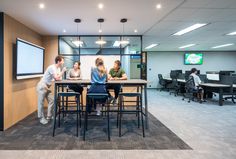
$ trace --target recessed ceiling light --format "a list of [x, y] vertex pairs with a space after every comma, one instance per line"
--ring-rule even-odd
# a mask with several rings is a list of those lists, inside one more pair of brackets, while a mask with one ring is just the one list
[[184, 34], [192, 31], [204, 26], [208, 24], [206, 23], [199, 23], [195, 24], [180, 31], [172, 35], [179, 35], [177, 36], [182, 35]]
[[104, 6], [101, 2], [99, 5], [98, 3], [98, 8], [101, 9], [105, 8], [104, 7]]
[[45, 4], [44, 3], [40, 3], [39, 5], [39, 9], [44, 9], [45, 8]]
[[228, 43], [230, 44], [225, 44], [212, 47], [214, 49], [219, 48], [226, 47], [234, 45], [233, 43]]
[[63, 29], [63, 33], [66, 33], [66, 31], [67, 30]]
[[156, 7], [157, 9], [161, 9], [162, 7], [162, 5], [161, 4], [157, 4]]
[[150, 49], [157, 46], [158, 45], [160, 44], [152, 44], [148, 46], [144, 49]]
[[190, 44], [186, 45], [185, 45], [178, 48], [181, 49], [191, 47], [197, 45], [195, 44]]
[[236, 31], [234, 32], [232, 32], [225, 35], [236, 35]]
[[133, 31], [136, 33], [139, 31], [136, 29]]

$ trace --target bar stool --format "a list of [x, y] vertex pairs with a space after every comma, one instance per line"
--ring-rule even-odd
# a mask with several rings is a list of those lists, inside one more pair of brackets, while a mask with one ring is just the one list
[[[83, 139], [85, 142], [85, 138], [88, 125], [88, 112], [91, 112], [90, 108], [92, 107], [92, 104], [96, 104], [95, 105], [99, 103], [100, 102], [96, 102], [100, 100], [105, 100], [106, 102], [105, 101], [105, 106], [106, 110], [104, 111], [103, 110], [101, 111], [106, 113], [107, 119], [107, 127], [108, 141], [110, 141], [110, 118], [109, 114], [110, 110], [110, 104], [108, 102], [108, 97], [109, 97], [107, 93], [88, 93], [86, 97], [86, 106], [84, 120], [84, 134]], [[104, 106], [101, 107], [103, 108]]]
[[[60, 127], [61, 114], [65, 115], [68, 114], [76, 114], [76, 135], [78, 138], [78, 127], [79, 123], [81, 128], [81, 117], [80, 100], [80, 94], [76, 92], [60, 92], [56, 95], [58, 95], [57, 102], [55, 104], [55, 113], [54, 117], [53, 132], [53, 138], [55, 135], [56, 123], [57, 115], [58, 117], [58, 127]], [[70, 102], [71, 105], [69, 106], [67, 105], [68, 103], [64, 98], [68, 99], [70, 97], [76, 100]], [[73, 109], [68, 109], [70, 108], [76, 108], [75, 110]], [[65, 109], [66, 107], [67, 109]]]
[[[142, 129], [143, 137], [145, 137], [144, 121], [143, 118], [144, 115], [142, 101], [142, 93], [136, 92], [134, 93], [120, 93], [119, 96], [119, 104], [117, 118], [118, 119], [117, 122], [119, 126], [119, 137], [121, 137], [121, 131], [122, 115], [125, 114], [136, 114], [138, 117], [138, 127], [139, 129], [140, 121], [140, 113], [141, 115]], [[137, 102], [136, 109], [137, 110], [125, 110], [125, 106], [124, 103], [127, 102]], [[137, 97], [137, 100], [135, 101], [126, 101], [125, 102], [124, 97]], [[130, 107], [132, 107], [131, 105]]]
[[[80, 93], [80, 107], [82, 112], [82, 114], [84, 110], [82, 109], [84, 108], [83, 105], [84, 105], [83, 98], [83, 91], [81, 95]], [[66, 105], [66, 109], [68, 109], [68, 105], [69, 103], [73, 103], [73, 99], [72, 101], [67, 98], [69, 97], [66, 97], [66, 103], [67, 101]], [[69, 88], [69, 85], [67, 85], [66, 88], [66, 92], [75, 92], [75, 91]], [[65, 116], [63, 113], [63, 118]]]

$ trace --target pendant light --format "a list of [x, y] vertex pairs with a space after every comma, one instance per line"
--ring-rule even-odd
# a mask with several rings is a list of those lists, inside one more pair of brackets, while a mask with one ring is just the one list
[[121, 19], [120, 21], [123, 25], [122, 30], [122, 34], [121, 38], [120, 45], [125, 45], [129, 44], [129, 41], [124, 39], [125, 27], [124, 26], [127, 21], [127, 19], [125, 18]]
[[81, 21], [81, 19], [75, 19], [74, 21], [77, 25], [77, 36], [76, 40], [73, 40], [72, 43], [77, 47], [82, 47], [83, 43], [84, 42], [79, 39], [78, 30], [78, 25]]
[[[104, 21], [104, 19], [102, 18], [100, 18], [96, 21], [98, 22], [100, 27], [99, 28], [99, 32], [101, 35], [102, 31], [102, 24]], [[95, 41], [96, 44], [101, 45], [106, 44], [106, 41], [102, 40], [101, 36], [100, 34], [99, 40]]]

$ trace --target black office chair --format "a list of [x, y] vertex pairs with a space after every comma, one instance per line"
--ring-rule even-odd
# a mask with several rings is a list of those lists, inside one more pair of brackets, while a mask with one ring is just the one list
[[195, 89], [195, 85], [194, 80], [192, 76], [191, 75], [187, 81], [186, 80], [185, 87], [185, 91], [186, 91], [182, 99], [183, 100], [186, 98], [190, 99], [188, 101], [188, 102], [189, 104], [191, 100], [194, 101], [195, 95], [195, 94], [199, 92]]
[[171, 82], [166, 82], [168, 81], [164, 80], [162, 74], [158, 74], [159, 84], [163, 87], [159, 89], [161, 90], [160, 91], [164, 90], [168, 90], [167, 85]]
[[170, 95], [173, 93], [176, 97], [180, 91], [181, 87], [177, 80], [178, 79], [172, 79], [172, 83], [170, 85], [172, 86], [168, 87], [168, 88], [172, 89], [170, 91]]
[[236, 99], [236, 88], [233, 87], [234, 83], [236, 83], [236, 77], [232, 76], [229, 76], [225, 75], [227, 76], [222, 75], [221, 78], [221, 83], [224, 84], [230, 85], [230, 88], [224, 89], [223, 95], [225, 96], [226, 95], [223, 100], [226, 100], [231, 99], [234, 104], [236, 103], [235, 101]]

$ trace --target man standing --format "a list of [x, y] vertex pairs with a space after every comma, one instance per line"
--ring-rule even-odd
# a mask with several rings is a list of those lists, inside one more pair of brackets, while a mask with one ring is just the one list
[[[124, 69], [121, 68], [121, 62], [118, 60], [117, 59], [114, 63], [114, 65], [112, 69], [110, 69], [108, 76], [108, 80], [127, 80], [127, 76], [124, 70]], [[108, 91], [110, 98], [111, 99], [112, 99], [114, 104], [117, 104], [117, 100], [121, 87], [120, 83], [115, 85], [109, 85], [108, 84], [107, 89], [114, 89], [115, 97], [115, 98], [112, 97]]]
[[[48, 120], [52, 119], [52, 111], [54, 103], [54, 100], [53, 95], [50, 89], [53, 80], [61, 80], [63, 75], [66, 70], [65, 66], [61, 72], [61, 67], [63, 66], [64, 62], [64, 61], [63, 57], [59, 55], [55, 59], [55, 64], [50, 65], [46, 70], [42, 78], [38, 84], [37, 84], [38, 102], [38, 118], [40, 119], [40, 123], [43, 124], [47, 124], [48, 122]], [[45, 119], [44, 110], [44, 100], [46, 97], [48, 104], [47, 116]]]

